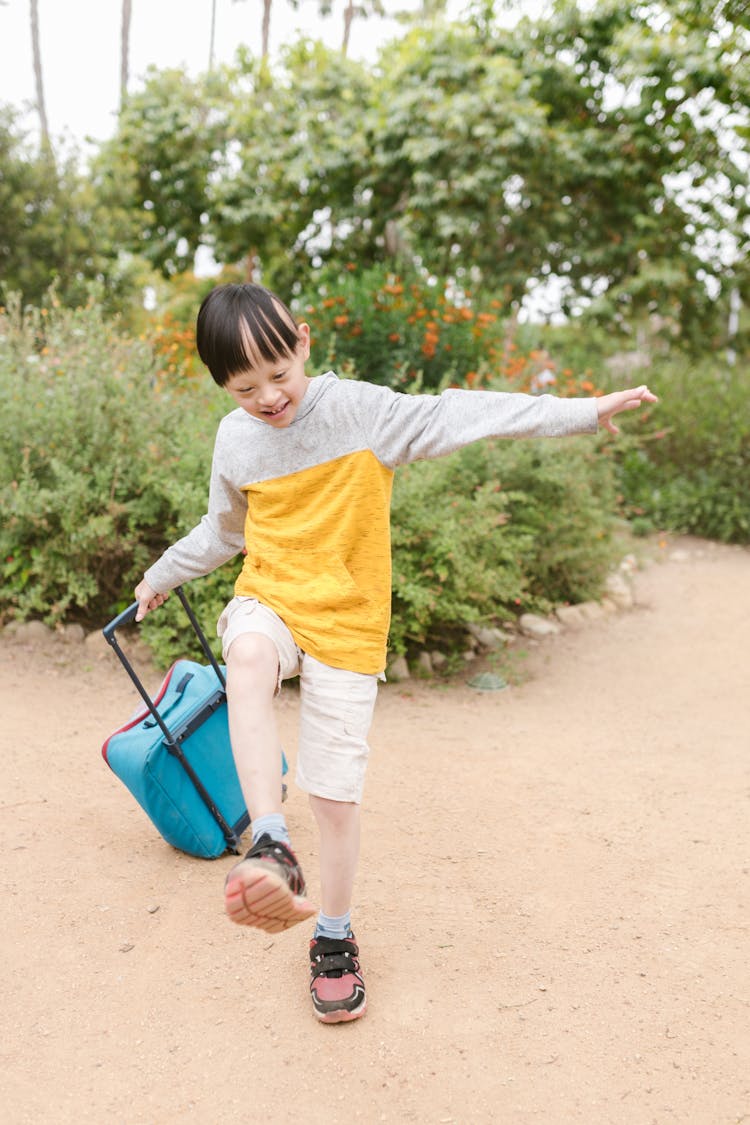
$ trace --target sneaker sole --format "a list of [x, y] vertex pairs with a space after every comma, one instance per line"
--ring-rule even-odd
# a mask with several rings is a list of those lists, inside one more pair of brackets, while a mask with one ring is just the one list
[[230, 920], [237, 924], [255, 927], [270, 933], [278, 933], [310, 918], [317, 913], [317, 909], [304, 897], [294, 895], [283, 878], [257, 863], [239, 863], [229, 874], [225, 889], [225, 910]]
[[315, 1016], [320, 1022], [329, 1023], [348, 1022], [362, 1017], [365, 1013], [367, 1005], [366, 997], [362, 1002], [358, 1008], [353, 1010], [347, 1010], [343, 1009], [326, 1012], [319, 1012], [315, 1007], [313, 1008]]

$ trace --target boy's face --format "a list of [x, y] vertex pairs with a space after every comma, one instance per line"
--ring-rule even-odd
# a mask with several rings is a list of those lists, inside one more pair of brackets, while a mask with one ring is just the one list
[[303, 323], [299, 326], [299, 341], [294, 353], [271, 362], [261, 359], [257, 365], [229, 377], [225, 384], [225, 388], [238, 405], [252, 416], [276, 428], [286, 428], [294, 420], [310, 380], [305, 373], [305, 363], [310, 354], [310, 333], [308, 324]]

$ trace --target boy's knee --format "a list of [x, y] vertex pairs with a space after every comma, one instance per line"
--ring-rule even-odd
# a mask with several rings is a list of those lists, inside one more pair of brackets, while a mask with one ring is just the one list
[[310, 805], [317, 820], [324, 820], [333, 827], [339, 829], [347, 828], [359, 817], [360, 807], [359, 802], [338, 800], [321, 797], [312, 793], [308, 795]]
[[251, 678], [252, 683], [259, 685], [269, 685], [275, 691], [279, 673], [279, 656], [274, 642], [268, 637], [262, 634], [251, 634], [247, 633], [237, 637], [232, 643], [227, 656], [227, 669], [230, 680], [238, 676]]

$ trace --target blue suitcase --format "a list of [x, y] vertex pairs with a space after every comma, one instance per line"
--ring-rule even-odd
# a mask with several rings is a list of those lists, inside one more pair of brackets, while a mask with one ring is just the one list
[[[227, 852], [240, 854], [240, 837], [250, 823], [238, 779], [229, 739], [224, 668], [218, 664], [181, 587], [175, 590], [197, 635], [209, 666], [181, 658], [172, 666], [152, 700], [120, 647], [115, 630], [133, 621], [139, 604], [135, 602], [102, 630], [146, 705], [104, 742], [102, 756], [145, 811], [163, 838], [174, 847], [201, 858], [215, 858]], [[287, 774], [287, 763], [282, 753], [282, 774]]]

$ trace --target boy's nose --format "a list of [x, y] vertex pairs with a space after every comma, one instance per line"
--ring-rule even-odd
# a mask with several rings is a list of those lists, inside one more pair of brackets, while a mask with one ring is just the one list
[[259, 394], [259, 401], [262, 406], [268, 406], [273, 405], [278, 398], [278, 388], [269, 384], [261, 387]]

